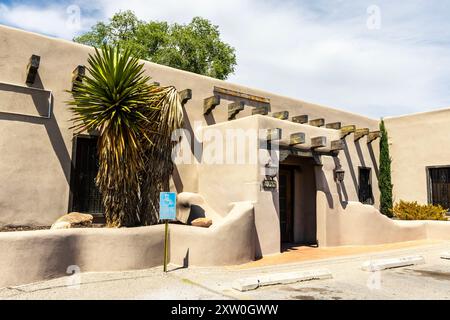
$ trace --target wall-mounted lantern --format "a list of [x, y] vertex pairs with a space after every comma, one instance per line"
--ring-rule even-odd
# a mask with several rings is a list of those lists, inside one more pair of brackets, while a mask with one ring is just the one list
[[276, 190], [278, 185], [275, 179], [278, 173], [278, 166], [272, 165], [270, 160], [265, 166], [265, 178], [262, 184], [263, 184], [263, 189], [266, 190]]
[[345, 176], [345, 172], [341, 167], [334, 169], [334, 177], [336, 182], [342, 183], [344, 180]]

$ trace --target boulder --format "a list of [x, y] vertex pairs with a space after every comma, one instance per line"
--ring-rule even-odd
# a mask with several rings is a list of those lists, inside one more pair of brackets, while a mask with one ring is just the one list
[[213, 224], [213, 221], [211, 219], [207, 218], [200, 218], [193, 220], [191, 224], [193, 226], [199, 227], [208, 228]]
[[93, 220], [93, 216], [89, 214], [75, 213], [71, 213], [61, 217], [52, 225], [51, 229], [55, 230], [56, 229], [65, 229], [85, 227], [90, 227], [92, 224]]

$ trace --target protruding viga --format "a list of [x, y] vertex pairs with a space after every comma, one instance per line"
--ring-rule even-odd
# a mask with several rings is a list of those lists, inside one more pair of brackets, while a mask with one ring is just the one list
[[316, 137], [311, 139], [311, 149], [320, 148], [322, 147], [326, 147], [327, 140], [326, 137], [322, 136], [323, 137]]
[[219, 96], [213, 96], [204, 100], [204, 115], [208, 115], [209, 114], [214, 110], [216, 106], [220, 105], [220, 102], [221, 100]]

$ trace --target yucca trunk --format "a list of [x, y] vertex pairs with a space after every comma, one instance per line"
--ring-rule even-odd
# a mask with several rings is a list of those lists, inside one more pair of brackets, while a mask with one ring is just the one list
[[153, 87], [154, 100], [153, 109], [156, 110], [150, 118], [154, 117], [157, 124], [156, 132], [153, 136], [150, 143], [146, 140], [142, 140], [144, 161], [144, 166], [140, 173], [140, 183], [141, 200], [139, 206], [139, 214], [141, 225], [152, 225], [158, 223], [159, 201], [159, 193], [162, 191], [169, 191], [169, 181], [174, 169], [172, 158], [172, 151], [178, 141], [172, 141], [172, 135], [175, 130], [182, 128], [183, 124], [183, 114], [181, 102], [179, 95], [174, 87]]
[[[98, 141], [99, 159], [99, 170], [96, 178], [96, 182], [102, 195], [102, 202], [105, 209], [105, 214], [106, 222], [109, 227], [132, 227], [140, 224], [137, 212], [137, 204], [139, 200], [139, 184], [138, 171], [142, 168], [143, 162], [141, 156], [137, 151], [139, 147], [131, 147], [130, 144], [134, 144], [137, 140], [132, 133], [128, 132], [124, 134], [125, 138], [123, 141], [117, 141], [117, 133], [108, 129], [101, 133]], [[123, 148], [117, 148], [118, 144], [123, 144]]]

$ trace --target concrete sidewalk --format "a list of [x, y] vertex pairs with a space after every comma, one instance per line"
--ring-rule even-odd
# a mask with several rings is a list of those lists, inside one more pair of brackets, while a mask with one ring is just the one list
[[[180, 269], [175, 266], [170, 266], [170, 272], [165, 275], [160, 267], [141, 271], [105, 273], [88, 273], [80, 275], [78, 285], [72, 276], [18, 287], [0, 289], [0, 298], [5, 299], [173, 299], [185, 300], [220, 299], [264, 300], [281, 299], [330, 299], [334, 300], [347, 299], [450, 299], [450, 261], [440, 258], [442, 252], [450, 251], [450, 242], [440, 242], [412, 247], [408, 246], [386, 251], [380, 251], [355, 255], [334, 257], [321, 260], [295, 262], [287, 264], [267, 265], [255, 267], [198, 268]], [[306, 270], [315, 270], [325, 268], [330, 270], [334, 279], [318, 280], [265, 287], [249, 292], [238, 292], [231, 287], [234, 280], [244, 277], [261, 276], [284, 272], [296, 272]], [[366, 260], [407, 256], [409, 255], [422, 255], [427, 263], [421, 265], [387, 270], [379, 272], [366, 272], [360, 268]]]
[[283, 253], [262, 258], [262, 259], [239, 266], [236, 266], [237, 269], [253, 268], [257, 267], [266, 266], [312, 261], [349, 256], [382, 252], [393, 250], [412, 248], [423, 246], [445, 243], [445, 241], [431, 240], [421, 240], [419, 241], [415, 241], [396, 243], [367, 246], [352, 246], [319, 248], [303, 246], [296, 246], [288, 247]]

